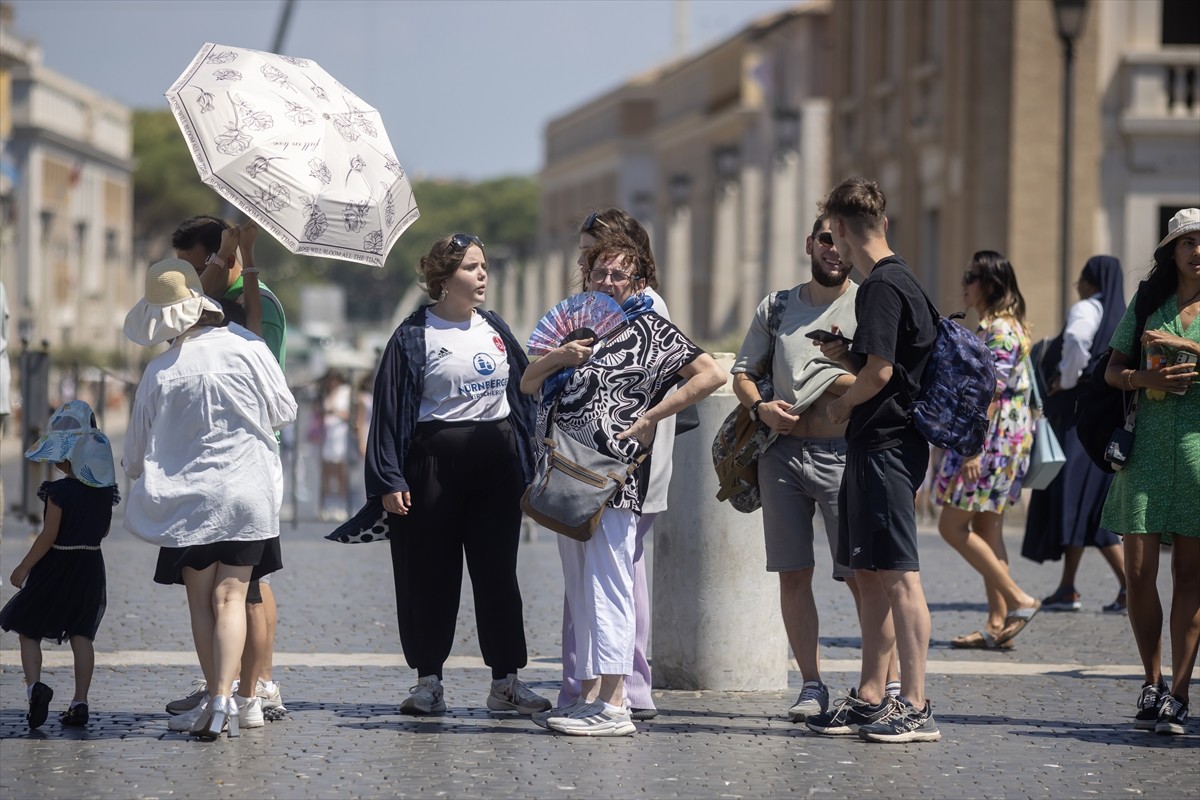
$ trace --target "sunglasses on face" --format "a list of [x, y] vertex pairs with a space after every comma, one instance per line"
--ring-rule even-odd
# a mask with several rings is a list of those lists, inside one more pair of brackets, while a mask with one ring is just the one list
[[834, 243], [831, 231], [822, 231], [815, 236], [815, 239], [821, 244], [827, 247], [832, 247]]
[[973, 284], [981, 279], [981, 275], [978, 273], [970, 271], [965, 271], [962, 280], [962, 284], [965, 286]]
[[456, 233], [450, 239], [448, 252], [452, 252], [456, 250], [464, 250], [473, 244], [484, 250], [484, 245], [480, 238], [472, 234], [460, 233]]
[[590, 234], [596, 225], [598, 224], [607, 229], [610, 226], [600, 218], [600, 212], [592, 212], [585, 220], [581, 228], [581, 232]]
[[599, 284], [603, 282], [606, 277], [610, 279], [613, 285], [622, 285], [628, 283], [629, 281], [638, 279], [638, 276], [621, 271], [612, 271], [596, 268], [587, 273], [590, 283], [595, 284]]

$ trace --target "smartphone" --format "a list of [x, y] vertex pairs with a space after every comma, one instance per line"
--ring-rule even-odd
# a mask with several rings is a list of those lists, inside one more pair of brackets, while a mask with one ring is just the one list
[[[1196, 355], [1185, 351], [1178, 351], [1174, 363], [1177, 364], [1190, 364], [1194, 366], [1196, 365], [1198, 360]], [[1171, 392], [1177, 395], [1185, 395], [1187, 391], [1186, 386], [1183, 390]]]
[[803, 334], [807, 337], [821, 343], [826, 343], [840, 341], [844, 343], [848, 346], [852, 343], [852, 339], [845, 337], [840, 334], [836, 334], [830, 331], [820, 329], [816, 329]]

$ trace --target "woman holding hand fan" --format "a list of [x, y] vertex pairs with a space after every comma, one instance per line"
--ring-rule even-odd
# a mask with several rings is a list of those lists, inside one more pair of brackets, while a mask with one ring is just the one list
[[[714, 360], [657, 312], [644, 290], [654, 277], [654, 264], [631, 237], [618, 229], [595, 226], [590, 233], [597, 241], [584, 253], [587, 287], [616, 301], [624, 315], [615, 324], [589, 325], [584, 337], [561, 343], [528, 367], [521, 381], [522, 392], [541, 395], [560, 433], [607, 455], [631, 463], [653, 443], [657, 423], [698, 402], [724, 383], [726, 376]], [[625, 676], [634, 672], [635, 626], [633, 565], [638, 523], [646, 497], [651, 459], [642, 463], [605, 509], [593, 538], [586, 542], [559, 537], [569, 612], [574, 619], [575, 677], [582, 682], [580, 697], [571, 705], [534, 715], [534, 720], [557, 732], [585, 736], [624, 736], [635, 731], [625, 696]], [[681, 376], [684, 380], [677, 392], [669, 392]]]

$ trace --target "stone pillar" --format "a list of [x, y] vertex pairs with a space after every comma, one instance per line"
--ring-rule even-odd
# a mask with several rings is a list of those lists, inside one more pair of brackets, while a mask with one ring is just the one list
[[687, 335], [694, 336], [691, 284], [693, 266], [692, 261], [692, 216], [690, 207], [685, 204], [677, 207], [672, 213], [667, 232], [667, 269], [660, 280], [670, 307], [673, 323]]
[[800, 269], [798, 265], [804, 260], [803, 237], [797, 229], [803, 222], [799, 221], [797, 205], [800, 174], [800, 157], [793, 149], [776, 154], [774, 161], [771, 189], [767, 282], [765, 295], [770, 292], [787, 288], [808, 280], [811, 275], [810, 269]]
[[742, 201], [741, 206], [741, 234], [740, 273], [738, 281], [738, 311], [737, 332], [744, 334], [748, 328], [759, 303], [769, 290], [764, 287], [765, 275], [763, 252], [763, 208], [765, 204], [763, 171], [759, 163], [749, 161], [742, 167], [741, 180]]
[[739, 210], [741, 203], [741, 188], [735, 180], [721, 182], [715, 189], [714, 210], [714, 245], [709, 300], [709, 327], [705, 338], [720, 338], [735, 328], [738, 322], [738, 303], [740, 278], [738, 222]]
[[[766, 572], [761, 513], [743, 514], [716, 500], [717, 484], [711, 460], [711, 443], [721, 422], [737, 404], [730, 382], [699, 404], [700, 427], [676, 438], [668, 508], [655, 522], [653, 570], [653, 675], [655, 688], [686, 690], [767, 691], [786, 689], [789, 665], [786, 635], [780, 615], [778, 579]], [[732, 366], [734, 354], [713, 354], [726, 371]]]

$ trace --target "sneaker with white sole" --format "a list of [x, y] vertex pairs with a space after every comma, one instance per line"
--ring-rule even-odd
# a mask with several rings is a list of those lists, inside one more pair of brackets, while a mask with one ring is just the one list
[[255, 696], [261, 700], [262, 710], [265, 719], [269, 721], [276, 721], [284, 719], [289, 712], [282, 700], [279, 684], [273, 680], [268, 682], [259, 679], [256, 683], [256, 689]]
[[489, 710], [496, 711], [514, 711], [523, 715], [529, 715], [551, 709], [552, 704], [549, 700], [535, 693], [513, 673], [500, 680], [493, 680], [486, 703]]
[[445, 712], [447, 707], [444, 701], [444, 693], [442, 683], [436, 675], [419, 676], [417, 685], [410, 688], [410, 695], [400, 705], [399, 712], [407, 714], [425, 714]]
[[188, 694], [183, 697], [170, 701], [166, 706], [167, 714], [178, 715], [191, 711], [204, 701], [208, 697], [206, 680], [194, 680], [192, 684], [195, 688]]
[[824, 735], [851, 735], [857, 733], [860, 726], [880, 722], [899, 712], [900, 702], [887, 694], [882, 702], [873, 706], [859, 697], [856, 689], [851, 688], [848, 695], [834, 702], [827, 712], [806, 718], [805, 724], [811, 731]]
[[1155, 728], [1155, 732], [1160, 735], [1185, 735], [1189, 715], [1188, 704], [1180, 700], [1172, 694], [1166, 694], [1161, 703]]
[[637, 731], [627, 709], [612, 707], [602, 701], [598, 700], [579, 708], [569, 716], [548, 718], [547, 725], [549, 729], [569, 735], [597, 737], [615, 737], [631, 735]]
[[549, 710], [536, 712], [531, 715], [531, 720], [536, 724], [543, 728], [548, 728], [548, 720], [553, 717], [563, 717], [568, 716], [588, 704], [580, 697], [578, 697], [568, 705], [556, 707]]
[[794, 723], [803, 721], [810, 716], [815, 716], [826, 711], [829, 705], [829, 695], [827, 687], [819, 681], [805, 681], [802, 690], [796, 702], [788, 711], [789, 718]]
[[1137, 703], [1138, 710], [1135, 716], [1134, 725], [1135, 729], [1152, 731], [1156, 730], [1160, 708], [1164, 700], [1170, 694], [1168, 689], [1161, 681], [1155, 684], [1150, 682], [1142, 687]]
[[866, 741], [881, 743], [933, 742], [941, 740], [941, 734], [932, 715], [931, 703], [927, 700], [923, 708], [919, 709], [904, 700], [890, 700], [899, 707], [899, 712], [873, 723], [860, 725], [858, 731], [859, 736]]
[[262, 699], [257, 696], [249, 698], [242, 697], [239, 693], [233, 695], [238, 714], [239, 726], [245, 728], [256, 728], [265, 726], [264, 713]]

